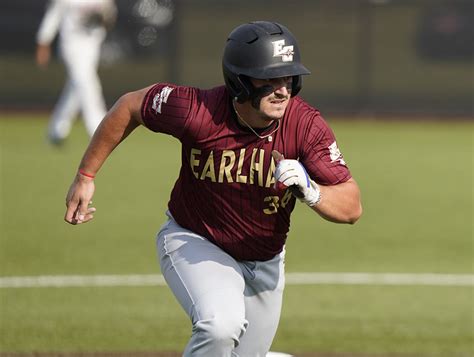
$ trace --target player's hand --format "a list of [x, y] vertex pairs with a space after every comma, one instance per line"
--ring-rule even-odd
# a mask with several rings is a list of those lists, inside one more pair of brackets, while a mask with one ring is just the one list
[[67, 208], [64, 220], [69, 223], [75, 225], [85, 223], [93, 219], [93, 215], [96, 210], [94, 207], [90, 207], [95, 188], [94, 179], [77, 174], [70, 188], [66, 197], [66, 206]]
[[51, 49], [49, 45], [39, 44], [38, 43], [36, 50], [36, 62], [38, 66], [42, 69], [45, 69], [48, 65], [50, 61], [51, 55]]
[[304, 167], [298, 160], [285, 159], [283, 155], [275, 150], [272, 153], [273, 157], [276, 162], [276, 169], [274, 174], [276, 182], [275, 183], [275, 188], [289, 188], [294, 195], [303, 202], [311, 206], [313, 206], [319, 202], [321, 198], [321, 193], [319, 187], [315, 182], [311, 180]]

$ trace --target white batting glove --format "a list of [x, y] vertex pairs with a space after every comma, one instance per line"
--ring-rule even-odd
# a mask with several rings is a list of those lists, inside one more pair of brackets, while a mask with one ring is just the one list
[[275, 174], [276, 184], [280, 183], [289, 188], [295, 196], [303, 202], [310, 206], [313, 206], [319, 203], [321, 199], [321, 193], [318, 185], [312, 180], [311, 180], [304, 167], [298, 160], [283, 159], [277, 163]]

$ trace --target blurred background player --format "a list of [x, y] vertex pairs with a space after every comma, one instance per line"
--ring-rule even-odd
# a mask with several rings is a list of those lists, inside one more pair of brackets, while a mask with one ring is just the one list
[[48, 6], [37, 33], [37, 39], [36, 62], [39, 67], [44, 68], [48, 65], [51, 55], [51, 44], [59, 32], [59, 48], [61, 57], [66, 67], [67, 79], [59, 99], [53, 111], [48, 127], [47, 137], [52, 144], [60, 144], [66, 139], [70, 132], [74, 121], [80, 112], [84, 121], [87, 132], [91, 137], [107, 111], [99, 77], [97, 72], [100, 58], [101, 46], [106, 36], [107, 30], [111, 28], [115, 22], [117, 11], [114, 0], [51, 0]]

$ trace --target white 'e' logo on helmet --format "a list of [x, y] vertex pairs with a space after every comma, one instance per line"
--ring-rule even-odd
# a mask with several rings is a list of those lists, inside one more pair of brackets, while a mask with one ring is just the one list
[[272, 42], [274, 50], [273, 58], [274, 57], [280, 56], [281, 57], [283, 62], [286, 62], [293, 61], [294, 50], [294, 46], [293, 45], [287, 46], [285, 46], [285, 40], [280, 40]]

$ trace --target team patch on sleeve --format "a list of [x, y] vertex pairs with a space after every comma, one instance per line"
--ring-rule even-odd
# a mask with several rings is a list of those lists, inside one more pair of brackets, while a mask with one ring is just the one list
[[171, 84], [158, 83], [149, 89], [143, 101], [141, 112], [144, 125], [149, 129], [155, 132], [159, 132], [171, 135], [179, 139], [182, 137], [187, 123], [195, 95], [193, 88], [189, 87], [178, 86]]
[[341, 165], [346, 165], [346, 164], [343, 158], [342, 154], [339, 149], [335, 140], [328, 148], [329, 149], [331, 162], [334, 163], [335, 161], [339, 161]]
[[161, 113], [162, 105], [163, 103], [167, 103], [168, 98], [174, 88], [168, 87], [170, 86], [166, 86], [161, 89], [161, 91], [154, 96], [152, 104], [152, 108], [155, 112], [156, 114]]

